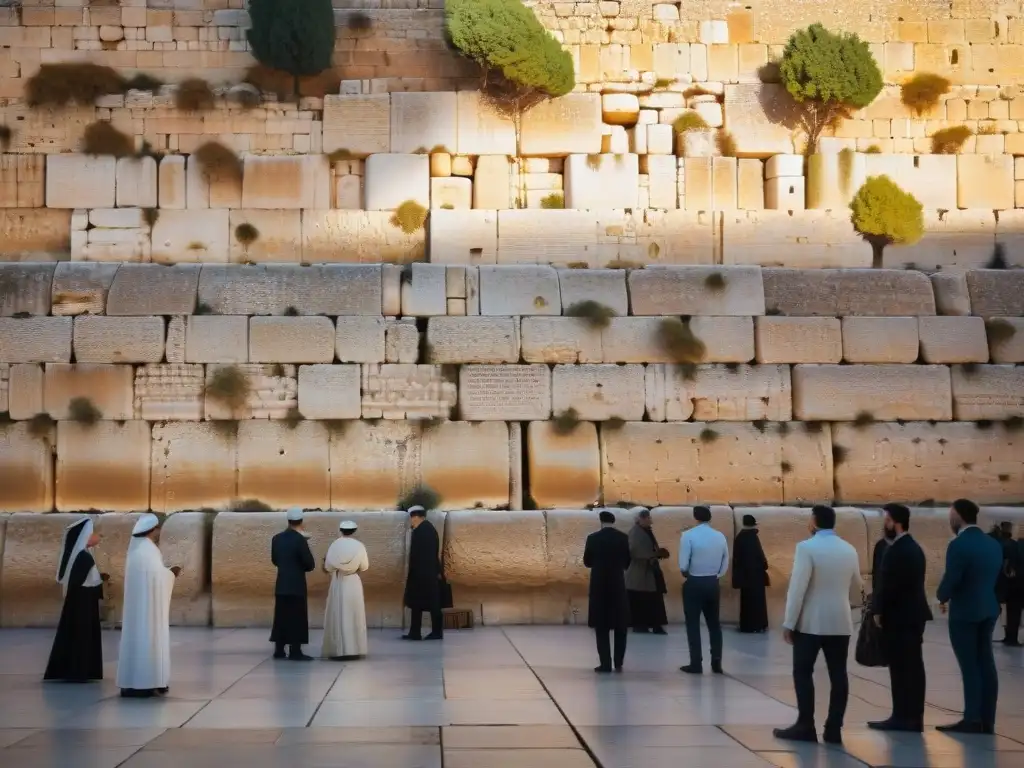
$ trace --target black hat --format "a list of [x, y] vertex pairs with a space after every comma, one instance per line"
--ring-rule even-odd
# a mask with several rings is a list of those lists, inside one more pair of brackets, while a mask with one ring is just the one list
[[606, 510], [602, 510], [599, 514], [599, 519], [602, 524], [614, 523], [616, 519], [614, 514], [611, 512]]
[[756, 526], [757, 522], [753, 515], [749, 514], [745, 514], [742, 519], [743, 526], [750, 527]]

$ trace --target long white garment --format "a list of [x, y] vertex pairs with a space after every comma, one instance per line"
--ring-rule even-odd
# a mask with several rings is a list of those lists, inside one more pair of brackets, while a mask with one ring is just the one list
[[364, 597], [362, 583], [357, 573], [368, 570], [368, 557], [364, 544], [351, 537], [341, 537], [331, 544], [325, 559], [325, 568], [331, 576], [331, 580], [325, 614], [322, 656], [326, 658], [344, 656], [365, 656], [368, 648]]
[[116, 683], [120, 689], [148, 690], [168, 687], [170, 674], [169, 612], [172, 591], [175, 580], [174, 574], [165, 566], [159, 549], [149, 538], [141, 537], [132, 540], [128, 550], [125, 572], [124, 604]]

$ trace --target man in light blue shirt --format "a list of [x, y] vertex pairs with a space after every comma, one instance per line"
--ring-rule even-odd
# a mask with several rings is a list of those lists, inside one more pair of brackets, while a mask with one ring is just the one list
[[728, 571], [729, 557], [728, 543], [724, 535], [710, 526], [711, 512], [707, 506], [695, 506], [693, 513], [697, 526], [683, 533], [680, 544], [679, 567], [684, 579], [682, 594], [690, 658], [690, 663], [680, 668], [684, 673], [701, 674], [703, 670], [702, 663], [700, 619], [702, 613], [708, 628], [712, 671], [717, 674], [722, 674], [722, 632], [719, 618], [720, 608], [720, 594], [719, 579]]

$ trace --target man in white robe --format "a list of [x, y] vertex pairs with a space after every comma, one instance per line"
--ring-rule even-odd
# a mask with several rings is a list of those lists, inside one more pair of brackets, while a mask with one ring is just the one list
[[159, 548], [160, 521], [154, 514], [141, 515], [134, 528], [125, 566], [124, 603], [116, 682], [123, 697], [144, 698], [167, 694], [170, 672], [169, 614], [172, 590], [176, 578], [181, 572], [181, 567], [165, 568]]
[[364, 545], [354, 537], [357, 527], [354, 522], [346, 521], [339, 525], [342, 536], [331, 544], [325, 557], [324, 568], [331, 578], [325, 614], [322, 657], [337, 660], [365, 656], [367, 652], [367, 629], [363, 588], [359, 573], [368, 570], [368, 556]]

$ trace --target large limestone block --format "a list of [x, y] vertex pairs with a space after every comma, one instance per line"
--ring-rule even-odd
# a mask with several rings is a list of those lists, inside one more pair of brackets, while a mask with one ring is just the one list
[[39, 364], [15, 364], [9, 366], [9, 378], [7, 382], [7, 405], [10, 418], [17, 420], [30, 419], [38, 413], [43, 412], [43, 366]]
[[834, 317], [773, 317], [766, 316], [755, 318], [755, 358], [760, 363], [839, 363], [843, 356], [841, 320]]
[[527, 451], [529, 475], [528, 496], [538, 508], [563, 507], [582, 507], [592, 505], [599, 500], [601, 492], [601, 464], [597, 427], [591, 422], [581, 422], [567, 434], [562, 434], [550, 421], [533, 421], [527, 427]]
[[696, 266], [662, 267], [630, 271], [628, 279], [633, 315], [697, 315], [742, 316], [763, 315], [766, 308], [760, 267], [733, 267], [723, 268]]
[[[546, 317], [523, 317], [521, 323], [523, 361], [530, 363], [595, 363], [603, 361], [602, 342], [602, 332], [588, 324], [585, 320], [569, 317], [560, 318]], [[574, 302], [566, 304], [566, 308], [571, 307]], [[563, 283], [562, 290], [566, 291]]]
[[109, 263], [88, 263], [62, 262], [57, 265], [53, 277], [51, 314], [65, 316], [83, 314], [104, 314], [107, 302], [107, 295], [116, 273], [121, 265]]
[[[960, 270], [982, 267], [992, 255], [996, 233], [997, 222], [993, 210], [948, 210], [944, 207], [939, 210], [930, 210], [926, 205], [924, 219], [924, 233], [920, 240], [911, 245], [894, 245], [886, 247], [883, 256], [883, 266], [890, 268], [912, 268], [924, 270]], [[954, 161], [956, 156], [942, 156]]]
[[463, 417], [470, 421], [523, 421], [548, 419], [551, 415], [552, 399], [551, 371], [547, 365], [462, 365], [459, 370], [460, 411]]
[[153, 228], [151, 237], [152, 249], [152, 261], [158, 264], [200, 263], [226, 263], [229, 258], [230, 248], [229, 211], [225, 209], [201, 210], [191, 208], [187, 210], [161, 210], [161, 214]]
[[953, 417], [949, 367], [933, 365], [800, 365], [793, 367], [793, 397], [794, 415], [798, 420], [819, 421], [851, 421], [865, 414], [878, 421], [906, 420], [949, 420]]
[[82, 315], [74, 318], [74, 352], [76, 361], [87, 363], [155, 363], [163, 360], [165, 343], [165, 319], [161, 316], [137, 317], [118, 317]]
[[[989, 337], [989, 345], [992, 361], [996, 363], [1024, 363], [1024, 318], [994, 317], [988, 320], [989, 325], [987, 329]], [[995, 329], [1002, 328], [1004, 333], [1013, 332], [1007, 339], [1002, 336], [996, 336]]]
[[107, 296], [106, 314], [112, 316], [157, 315], [188, 315], [194, 311], [200, 275], [200, 267], [196, 265], [184, 265], [168, 266], [149, 264], [122, 264], [115, 274]]
[[35, 316], [44, 316], [51, 313], [51, 292], [56, 264], [36, 263], [0, 263], [0, 317], [9, 317], [25, 313]]
[[208, 307], [211, 314], [228, 315], [283, 315], [290, 306], [303, 315], [380, 315], [382, 303], [381, 265], [326, 264], [305, 267], [289, 265], [230, 266], [208, 265], [202, 269], [199, 284], [199, 303]]
[[912, 317], [843, 317], [842, 321], [843, 359], [849, 363], [912, 363], [917, 360], [919, 353], [918, 318]]
[[323, 155], [278, 156], [266, 155], [245, 155], [242, 191], [242, 209], [322, 209], [330, 207], [331, 194], [330, 189], [331, 174], [329, 160]]
[[[601, 345], [603, 362], [626, 363], [666, 363], [677, 362], [672, 351], [661, 343], [659, 329], [665, 318], [645, 317], [612, 318], [608, 326], [601, 331]], [[718, 317], [700, 316], [691, 318], [690, 325], [693, 335], [704, 342], [706, 350], [702, 362], [749, 362], [754, 356], [753, 323], [751, 317]]]
[[392, 222], [392, 214], [387, 211], [345, 210], [307, 210], [302, 211], [302, 261], [306, 264], [335, 263], [407, 263], [424, 260], [426, 233], [422, 227], [408, 234]]
[[[615, 527], [627, 534], [635, 521], [625, 509], [599, 507], [594, 509], [558, 508], [545, 510], [547, 558], [547, 577], [550, 585], [570, 584], [577, 588], [582, 596], [586, 596], [591, 571], [583, 564], [583, 555], [587, 537], [601, 528], [598, 516], [601, 511], [609, 511], [616, 516]], [[658, 535], [663, 536], [667, 533], [657, 523], [663, 523], [664, 519], [660, 516], [656, 524]], [[581, 620], [585, 622], [587, 617], [582, 615]]]
[[170, 623], [174, 626], [208, 627], [211, 622], [211, 597], [209, 577], [211, 567], [209, 542], [212, 536], [212, 527], [215, 515], [205, 511], [183, 512], [170, 516], [163, 524], [160, 536], [160, 548], [166, 565], [170, 567], [177, 565], [183, 568], [175, 582], [170, 611]]
[[391, 94], [390, 152], [397, 153], [455, 152], [458, 142], [457, 94], [451, 91], [429, 92], [396, 92]]
[[[442, 499], [441, 509], [493, 508], [509, 506], [513, 459], [513, 454], [508, 425], [502, 422], [446, 422], [423, 431], [420, 462], [421, 482], [439, 493]], [[521, 458], [516, 457], [517, 466], [521, 466]]]
[[385, 361], [389, 363], [415, 363], [419, 360], [420, 334], [414, 318], [388, 318], [385, 327]]
[[938, 315], [963, 316], [971, 315], [970, 297], [965, 273], [951, 273], [937, 272], [930, 275], [936, 302], [937, 311]]
[[516, 155], [516, 136], [513, 121], [493, 108], [482, 96], [480, 92], [464, 90], [456, 92], [457, 102], [457, 135], [456, 144], [453, 150], [460, 155]]
[[445, 265], [415, 263], [406, 266], [403, 271], [401, 288], [402, 296], [402, 314], [408, 317], [437, 316], [447, 315], [446, 274]]
[[820, 430], [790, 430], [787, 425], [736, 423], [675, 423], [631, 422], [616, 430], [601, 429], [602, 483], [605, 503], [629, 502], [646, 505], [700, 503], [806, 503], [829, 499], [832, 495], [832, 456], [829, 425], [823, 425]]
[[330, 509], [330, 472], [327, 428], [319, 422], [301, 421], [297, 424], [290, 424], [275, 420], [243, 420], [238, 423], [237, 447], [238, 497], [242, 499], [256, 499], [275, 508], [297, 506], [307, 509]]
[[187, 319], [185, 339], [185, 361], [189, 363], [244, 363], [249, 361], [248, 355], [249, 347], [248, 338], [249, 318], [242, 316], [218, 316], [194, 315]]
[[553, 267], [540, 265], [534, 266], [479, 266], [480, 294], [480, 315], [487, 316], [560, 315], [562, 310], [558, 274]]
[[157, 160], [150, 155], [137, 158], [132, 157], [118, 158], [116, 165], [116, 202], [118, 207], [156, 208], [158, 199], [157, 188]]
[[420, 432], [418, 426], [409, 421], [379, 421], [353, 420], [332, 425], [330, 432], [330, 474], [332, 506], [339, 509], [392, 509], [405, 492], [419, 484]]
[[999, 316], [1018, 317], [1024, 316], [1024, 270], [972, 270], [967, 273], [967, 282], [973, 315], [987, 318]]
[[597, 154], [601, 152], [603, 130], [602, 121], [601, 95], [597, 93], [572, 93], [562, 97], [541, 102], [523, 115], [521, 131], [520, 152], [521, 156], [564, 156], [575, 153], [584, 154]]
[[150, 425], [146, 420], [120, 421], [100, 421], [91, 426], [63, 420], [57, 424], [57, 433], [55, 498], [57, 511], [98, 510], [121, 512], [149, 509], [150, 495]]
[[952, 366], [951, 373], [954, 418], [959, 421], [1003, 420], [1012, 417], [1024, 417], [1024, 367], [1010, 365], [984, 365], [967, 368], [960, 366]]
[[[298, 263], [302, 261], [302, 213], [298, 210], [252, 210], [231, 210], [229, 216], [229, 228], [232, 235], [230, 249], [230, 263], [276, 263], [285, 262]], [[238, 237], [238, 227], [248, 224], [256, 229], [258, 236], [253, 243], [242, 243]]]
[[816, 153], [807, 157], [806, 181], [806, 208], [811, 209], [826, 209], [841, 210], [847, 208], [852, 199], [867, 177], [866, 164], [866, 155], [850, 152], [824, 154]]
[[[213, 622], [216, 627], [270, 626], [273, 615], [273, 601], [264, 597], [273, 591], [277, 572], [267, 555], [272, 537], [287, 527], [284, 512], [250, 513], [223, 512], [217, 515], [213, 525], [212, 560]], [[368, 512], [308, 512], [303, 522], [315, 560], [322, 564], [328, 548], [339, 536], [338, 527], [341, 521], [350, 519], [358, 525], [357, 538], [366, 546], [370, 567], [361, 577], [367, 606], [367, 622], [370, 627], [399, 627], [402, 623], [401, 590], [405, 572], [407, 515], [402, 511]], [[330, 584], [330, 578], [318, 567], [307, 576], [310, 624], [316, 627], [322, 626], [326, 598]]]
[[390, 134], [391, 94], [340, 95], [329, 94], [324, 97], [323, 128], [323, 152], [328, 154], [338, 151], [343, 151], [358, 157], [390, 151]]
[[705, 343], [706, 350], [704, 362], [743, 363], [751, 361], [754, 357], [753, 317], [716, 317], [702, 315], [691, 318], [690, 325], [694, 335]]
[[495, 210], [511, 208], [511, 173], [510, 158], [505, 155], [485, 155], [478, 158], [475, 168], [472, 189], [472, 207], [476, 209], [488, 209]]
[[102, 413], [101, 418], [109, 420], [133, 419], [133, 368], [129, 365], [95, 364], [76, 364], [46, 364], [43, 386], [43, 408], [53, 419], [66, 419], [70, 417], [69, 408], [71, 401], [77, 398], [86, 398]]
[[331, 319], [326, 317], [252, 317], [249, 322], [249, 358], [251, 362], [308, 363], [333, 363], [335, 344], [335, 326]]
[[[470, 179], [461, 177], [450, 177], [436, 178], [432, 177], [430, 181], [431, 191], [431, 210], [450, 209], [467, 210], [473, 208], [473, 194], [474, 190], [473, 183]], [[439, 157], [449, 157], [446, 155], [439, 155]]]
[[798, 269], [764, 269], [763, 274], [766, 309], [770, 313], [792, 316], [871, 316], [894, 317], [932, 315], [936, 314], [934, 297], [929, 279], [923, 273], [899, 270], [839, 269], [802, 270]]
[[426, 362], [439, 364], [450, 363], [515, 363], [519, 361], [520, 347], [519, 319], [514, 317], [433, 317], [428, 320], [426, 339], [428, 358]]
[[158, 196], [159, 206], [162, 212], [169, 210], [181, 210], [186, 208], [187, 200], [186, 167], [186, 157], [182, 155], [168, 155], [160, 160], [158, 174]]
[[961, 208], [980, 208], [992, 210], [1005, 210], [1014, 208], [1014, 180], [1013, 159], [1010, 155], [974, 154], [957, 154], [957, 205]]
[[587, 301], [594, 301], [609, 309], [619, 316], [629, 315], [629, 297], [626, 285], [626, 271], [611, 269], [558, 269], [558, 276], [563, 314], [567, 314], [571, 306]]
[[540, 511], [513, 511], [457, 510], [447, 515], [444, 558], [446, 577], [454, 586], [493, 587], [510, 589], [526, 587], [542, 587], [548, 583], [545, 514]]
[[602, 421], [610, 419], [641, 421], [644, 415], [644, 367], [640, 365], [558, 365], [552, 371], [552, 411], [557, 416], [573, 408], [579, 418], [588, 421]]
[[114, 208], [115, 204], [116, 159], [112, 156], [96, 156], [73, 154], [51, 154], [47, 156], [46, 181], [46, 208]]
[[340, 362], [355, 363], [384, 363], [386, 325], [384, 317], [356, 316], [339, 316], [336, 321], [335, 356]]
[[398, 209], [405, 201], [412, 201], [428, 209], [430, 204], [429, 154], [373, 154], [365, 161], [365, 208], [372, 211], [379, 210], [388, 211]]
[[924, 362], [935, 364], [966, 363], [988, 363], [989, 353], [985, 324], [983, 318], [973, 317], [935, 316], [917, 318], [921, 354]]
[[211, 364], [206, 366], [206, 379], [208, 389], [221, 369], [234, 368], [244, 377], [248, 385], [245, 401], [241, 406], [233, 409], [231, 404], [208, 392], [205, 402], [205, 418], [209, 420], [222, 420], [231, 422], [243, 419], [286, 419], [292, 410], [297, 407], [297, 382], [295, 365], [276, 364], [233, 364], [229, 366]]
[[737, 157], [758, 157], [765, 158], [778, 154], [792, 154], [794, 150], [793, 129], [799, 124], [797, 107], [782, 85], [771, 83], [742, 83], [726, 85], [724, 97], [724, 127], [735, 140]]
[[299, 367], [298, 376], [298, 408], [303, 418], [328, 420], [343, 419], [359, 419], [361, 414], [360, 395], [360, 365], [304, 365]]
[[700, 421], [743, 421], [764, 420], [784, 422], [792, 419], [790, 371], [787, 365], [743, 365], [732, 367], [714, 365], [697, 367], [691, 380], [682, 376], [673, 366], [653, 364], [646, 367], [645, 386], [647, 413], [651, 421], [686, 421], [692, 419]]
[[9, 318], [3, 316], [0, 320], [0, 361], [8, 363], [65, 362], [71, 360], [72, 318], [48, 317]]
[[204, 412], [204, 397], [205, 375], [203, 365], [189, 364], [152, 364], [139, 366], [135, 369], [134, 400], [134, 418], [155, 421], [201, 420]]
[[439, 366], [410, 363], [390, 363], [386, 364], [366, 364], [361, 367], [361, 378], [357, 378], [355, 394], [356, 400], [356, 418], [373, 419], [448, 419], [458, 400], [458, 387], [451, 372]]
[[51, 440], [33, 435], [26, 422], [14, 422], [0, 427], [0, 511], [49, 512], [53, 509], [54, 490]]
[[227, 508], [237, 497], [236, 463], [237, 439], [234, 430], [219, 429], [217, 424], [209, 422], [193, 423], [170, 422], [163, 424], [155, 424], [152, 429], [151, 454], [150, 507], [156, 513], [170, 513], [184, 510], [208, 508]]
[[1021, 433], [1002, 429], [979, 429], [975, 424], [959, 422], [932, 424], [923, 421], [904, 424], [873, 424], [863, 428], [847, 425], [834, 425], [834, 446], [843, 459], [835, 464], [835, 484], [837, 500], [847, 503], [885, 503], [897, 498], [911, 504], [930, 500], [946, 502], [965, 497], [982, 504], [1012, 502], [1024, 495], [1024, 466], [1019, 459], [1023, 448]]
[[809, 269], [842, 268], [866, 268], [872, 265], [871, 247], [853, 230], [848, 213], [837, 211], [804, 211], [795, 216], [787, 210], [745, 211], [725, 212], [721, 222], [722, 264], [755, 264], [767, 267], [787, 267]]
[[498, 239], [498, 213], [492, 210], [455, 210], [435, 209], [431, 211], [428, 235], [430, 262], [445, 264], [493, 264], [497, 261]]
[[588, 210], [603, 210], [638, 207], [639, 171], [639, 156], [635, 154], [599, 154], [593, 155], [571, 154], [565, 159], [564, 182], [564, 198], [566, 208]]

